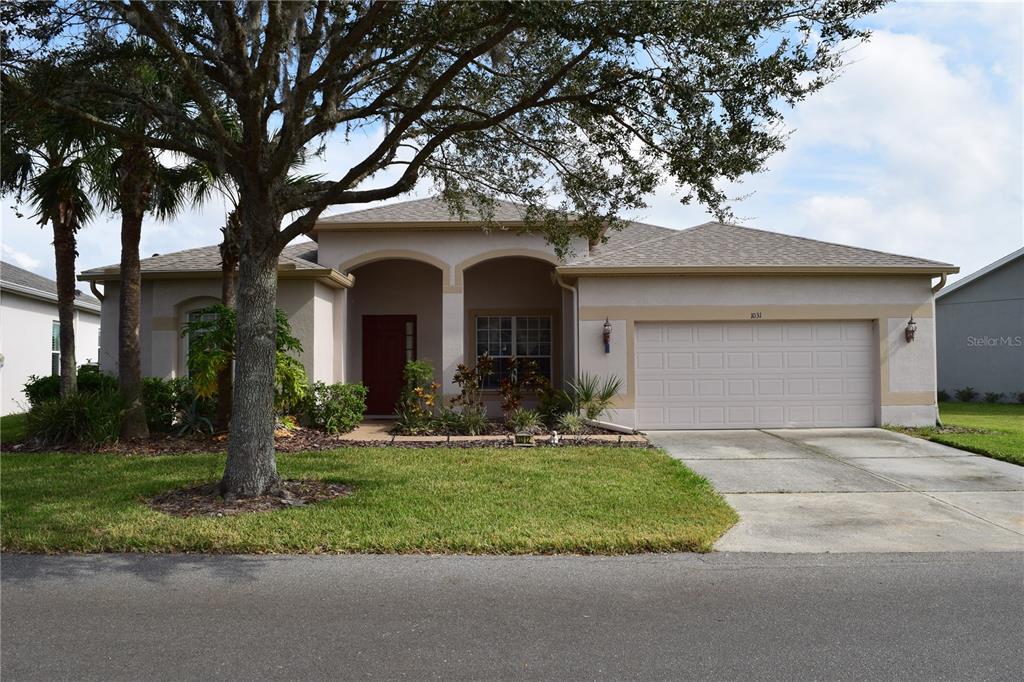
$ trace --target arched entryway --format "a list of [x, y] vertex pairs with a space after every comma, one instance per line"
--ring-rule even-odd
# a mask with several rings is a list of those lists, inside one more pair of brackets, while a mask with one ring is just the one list
[[482, 260], [463, 271], [465, 322], [465, 357], [470, 364], [486, 351], [495, 361], [495, 374], [489, 378], [485, 387], [495, 394], [512, 358], [523, 357], [533, 360], [554, 385], [561, 385], [567, 366], [566, 338], [571, 338], [571, 330], [567, 330], [563, 311], [567, 309], [563, 290], [553, 278], [554, 263], [536, 258], [520, 256], [508, 256]]
[[391, 415], [401, 391], [403, 367], [408, 360], [424, 359], [439, 367], [441, 359], [441, 299], [444, 273], [436, 265], [406, 258], [386, 258], [363, 264], [351, 270], [356, 284], [348, 291], [347, 320], [347, 362], [349, 381], [364, 383], [369, 390], [366, 413], [371, 416]]

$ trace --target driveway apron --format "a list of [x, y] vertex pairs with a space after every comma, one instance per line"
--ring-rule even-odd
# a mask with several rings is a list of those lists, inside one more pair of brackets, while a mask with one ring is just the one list
[[651, 440], [698, 473], [709, 479], [741, 516], [741, 521], [715, 545], [719, 551], [766, 552], [1024, 551], [1024, 467], [992, 459], [882, 429], [803, 429], [797, 430], [666, 431], [648, 433]]

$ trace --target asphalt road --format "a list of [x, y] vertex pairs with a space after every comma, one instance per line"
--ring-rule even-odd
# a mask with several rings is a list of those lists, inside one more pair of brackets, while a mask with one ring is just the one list
[[1023, 554], [959, 554], [787, 555], [730, 554], [611, 557], [454, 557], [370, 556], [315, 557], [147, 556], [3, 556], [0, 667], [3, 681], [85, 679], [602, 679], [1020, 679], [1024, 669], [1024, 560]]

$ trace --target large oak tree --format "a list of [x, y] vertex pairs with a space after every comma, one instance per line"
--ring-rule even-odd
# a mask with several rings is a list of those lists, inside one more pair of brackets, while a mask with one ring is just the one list
[[[311, 229], [327, 206], [380, 201], [402, 195], [424, 179], [433, 181], [456, 213], [473, 207], [487, 214], [495, 197], [525, 203], [527, 223], [562, 251], [575, 233], [598, 239], [622, 211], [636, 207], [662, 182], [673, 180], [685, 202], [695, 198], [716, 212], [726, 210], [721, 183], [758, 170], [784, 143], [783, 110], [827, 84], [840, 66], [844, 41], [864, 37], [852, 22], [881, 5], [881, 0], [601, 3], [268, 1], [264, 2], [56, 2], [43, 17], [7, 23], [7, 43], [19, 58], [3, 74], [10, 91], [87, 120], [107, 132], [204, 161], [232, 178], [239, 194], [238, 357], [228, 459], [223, 479], [224, 491], [240, 495], [262, 494], [278, 482], [273, 443], [274, 311], [277, 255], [288, 242]], [[191, 101], [186, 108], [126, 83], [108, 83], [104, 96], [141, 103], [161, 124], [161, 135], [139, 133], [77, 106], [71, 90], [42, 93], [18, 90], [16, 65], [26, 59], [75, 59], [75, 46], [97, 34], [146, 39], [176, 65]], [[287, 182], [288, 169], [302, 156], [359, 131], [373, 141], [368, 152], [332, 152], [329, 177], [296, 188]], [[237, 135], [224, 124], [229, 118], [239, 124]]]

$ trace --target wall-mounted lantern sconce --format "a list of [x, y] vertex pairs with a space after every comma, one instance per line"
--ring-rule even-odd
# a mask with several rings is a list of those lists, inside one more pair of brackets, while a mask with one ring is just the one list
[[608, 318], [607, 317], [603, 327], [603, 337], [604, 351], [606, 354], [610, 353], [610, 349], [612, 326]]
[[917, 328], [917, 325], [912, 316], [906, 326], [905, 333], [905, 337], [907, 344], [914, 341]]

